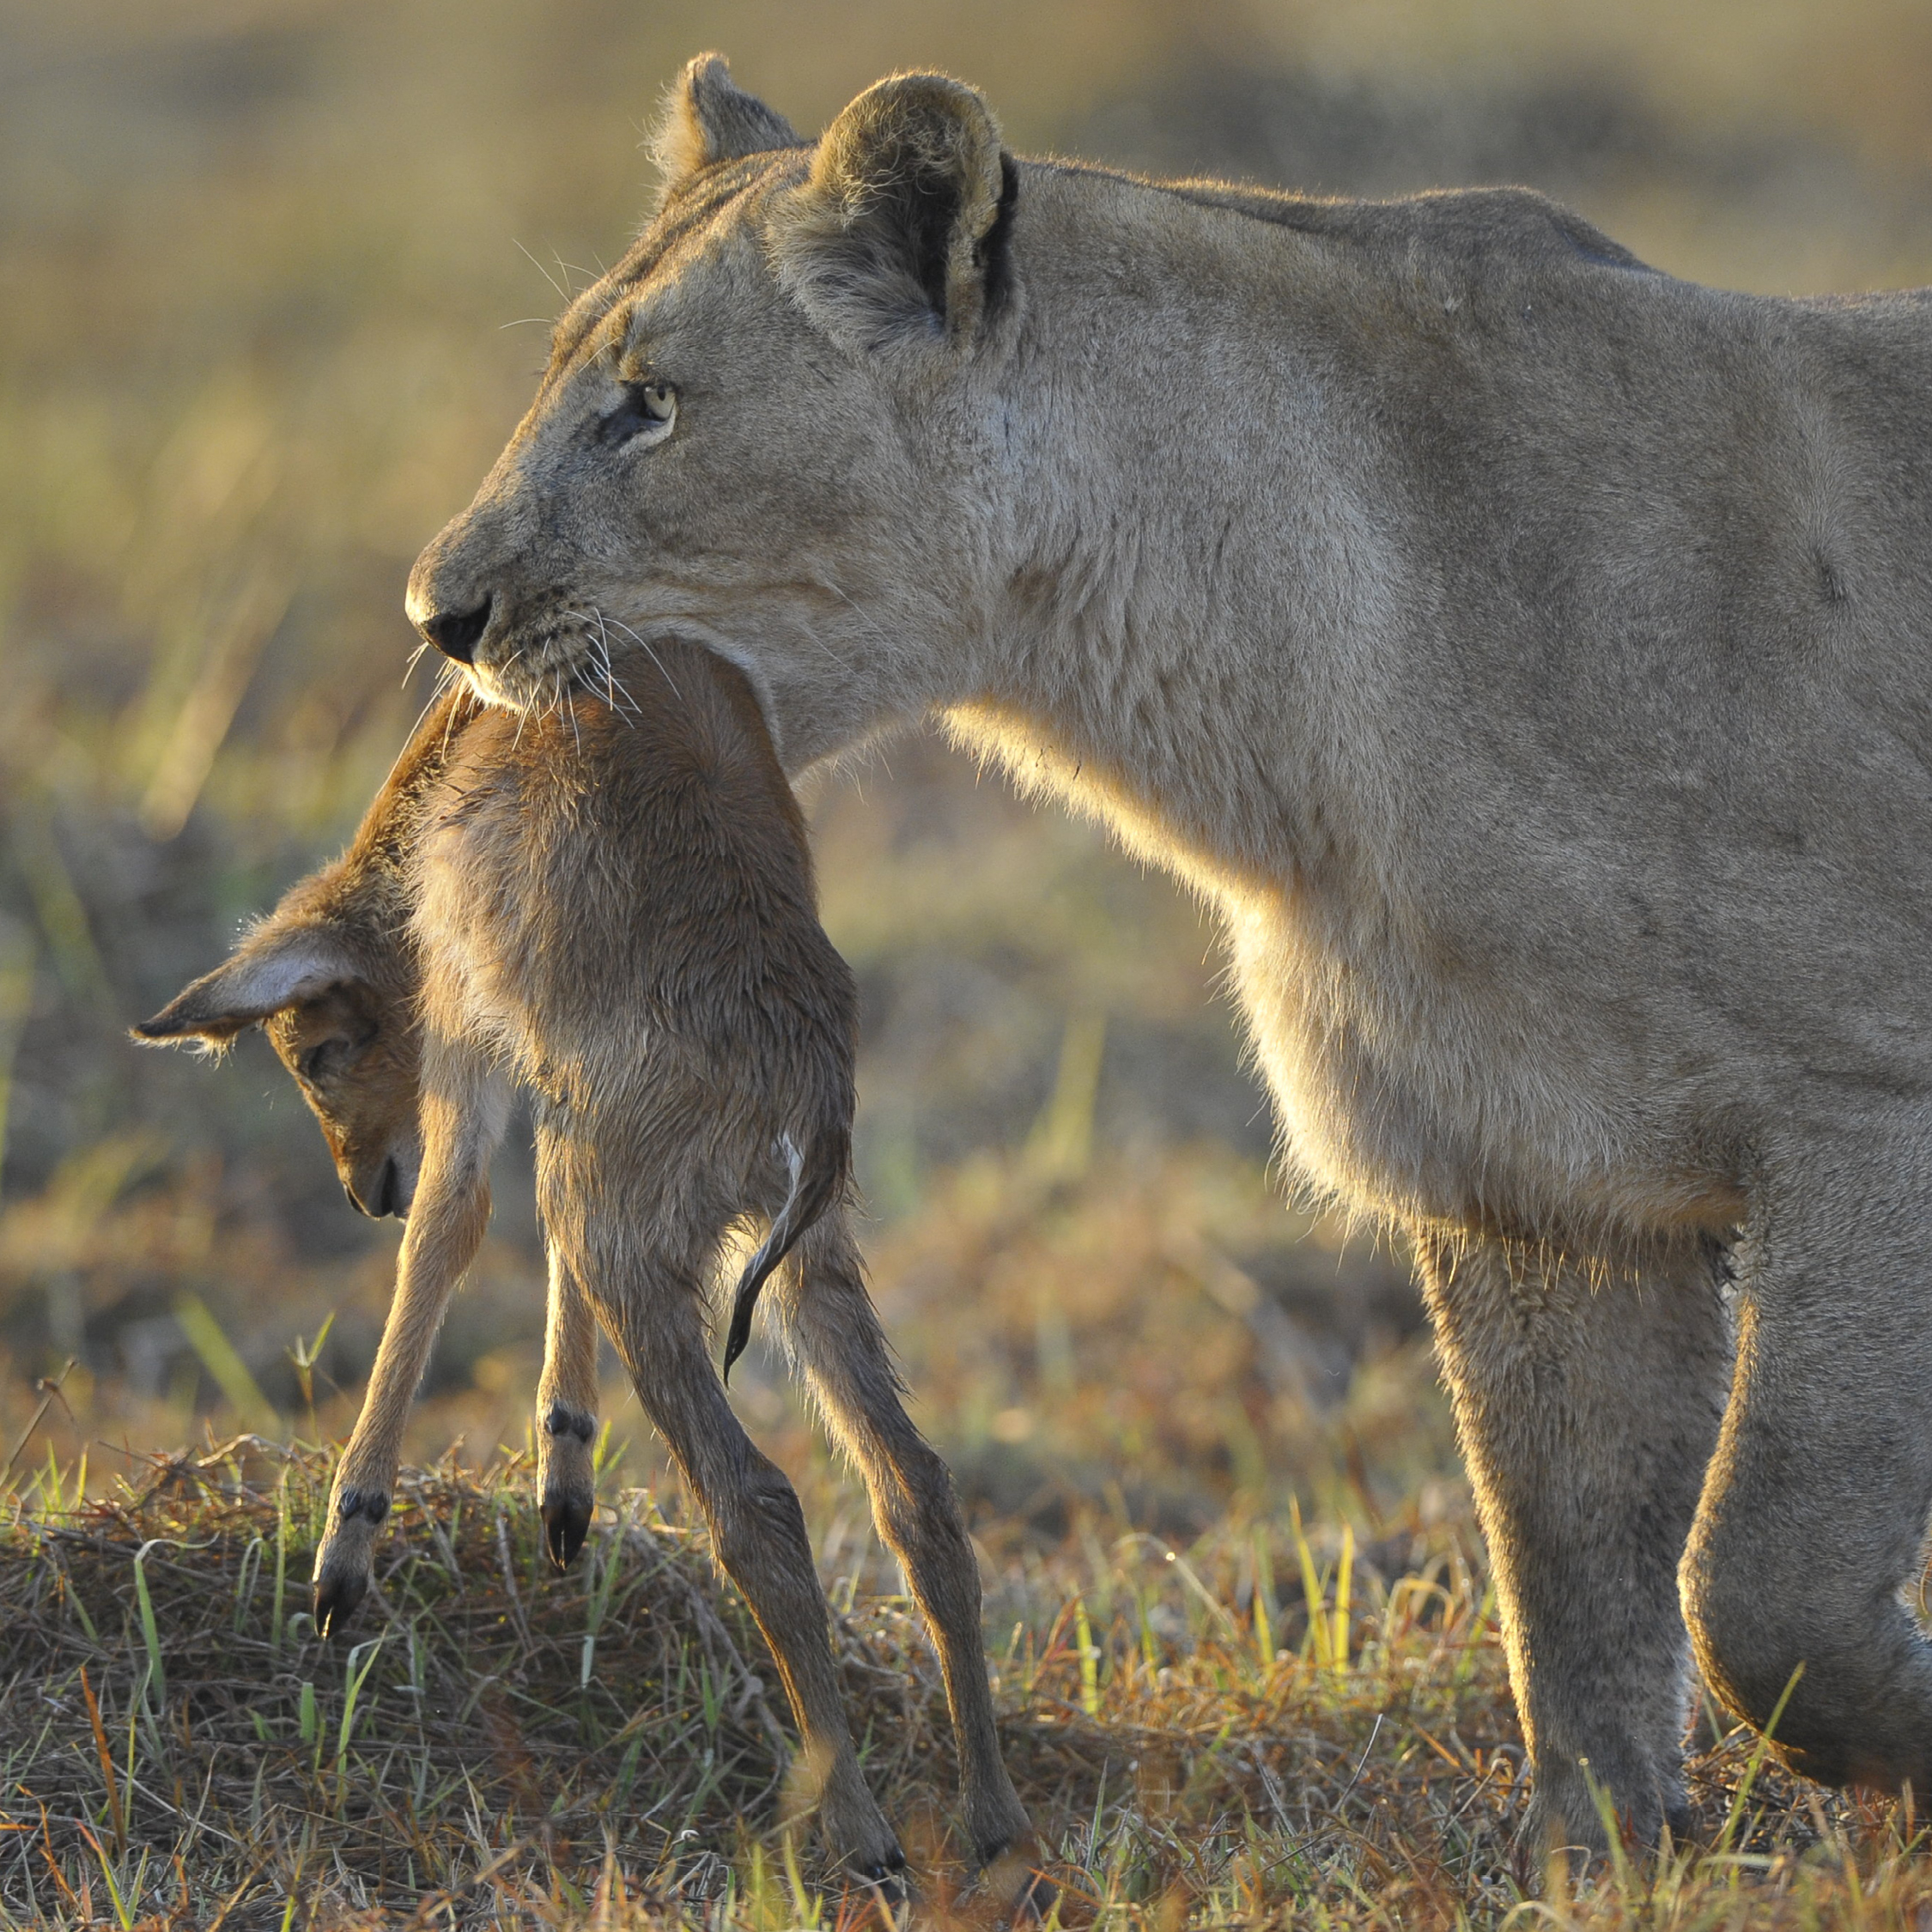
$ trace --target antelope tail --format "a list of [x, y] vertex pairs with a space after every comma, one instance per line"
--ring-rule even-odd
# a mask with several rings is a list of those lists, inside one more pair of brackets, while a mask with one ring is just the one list
[[837, 1199], [845, 1182], [849, 1157], [849, 1137], [842, 1132], [820, 1131], [803, 1154], [789, 1133], [781, 1135], [777, 1146], [789, 1167], [790, 1186], [786, 1201], [773, 1219], [767, 1236], [747, 1265], [736, 1288], [724, 1355], [723, 1375], [727, 1385], [731, 1370], [748, 1344], [753, 1315], [762, 1286], [799, 1240]]

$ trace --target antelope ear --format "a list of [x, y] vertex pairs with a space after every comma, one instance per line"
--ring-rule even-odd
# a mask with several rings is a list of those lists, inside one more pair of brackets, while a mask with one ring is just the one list
[[226, 963], [192, 982], [159, 1013], [131, 1029], [132, 1036], [146, 1044], [163, 1044], [197, 1041], [204, 1050], [222, 1053], [240, 1032], [289, 1006], [320, 996], [329, 987], [362, 976], [340, 942], [324, 927], [300, 925], [279, 928], [266, 926], [246, 939]]
[[800, 145], [800, 138], [781, 115], [733, 83], [724, 56], [711, 52], [693, 58], [671, 89], [653, 142], [653, 153], [662, 172], [666, 195], [687, 176], [704, 167], [752, 155]]
[[898, 76], [878, 82], [848, 106], [821, 137], [808, 179], [772, 211], [772, 243], [781, 279], [810, 314], [846, 348], [869, 353], [907, 340], [965, 344], [1005, 291], [1006, 232], [1018, 188], [1018, 171], [1003, 149], [994, 118], [978, 93], [940, 75]]

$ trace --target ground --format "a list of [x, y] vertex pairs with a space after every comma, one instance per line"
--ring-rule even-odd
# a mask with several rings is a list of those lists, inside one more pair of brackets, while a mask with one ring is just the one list
[[[599, 1523], [569, 1576], [547, 1570], [526, 1455], [406, 1474], [373, 1599], [340, 1642], [320, 1643], [302, 1604], [329, 1471], [326, 1452], [246, 1437], [145, 1460], [104, 1498], [79, 1503], [56, 1467], [22, 1484], [0, 1555], [0, 1923], [315, 1927], [410, 1924], [784, 1926], [863, 1923], [878, 1909], [823, 1869], [797, 1820], [798, 1772], [762, 1645], [672, 1498], [605, 1477]], [[993, 1668], [1008, 1762], [1041, 1829], [1061, 1923], [1161, 1928], [1312, 1923], [1396, 1928], [1498, 1924], [1528, 1914], [1562, 1924], [1700, 1928], [1926, 1923], [1932, 1880], [1911, 1814], [1807, 1788], [1705, 1705], [1692, 1727], [1695, 1842], [1650, 1861], [1631, 1854], [1531, 1907], [1512, 1831], [1522, 1811], [1522, 1760], [1481, 1565], [1463, 1515], [1425, 1522], [1412, 1502], [1358, 1541], [1352, 1524], [1228, 1519], [1183, 1545], [1089, 1514], [1062, 1542], [987, 1561], [995, 1609]], [[942, 1697], [906, 1599], [834, 1577], [834, 1634], [869, 1774], [902, 1825], [918, 1885], [912, 1923], [990, 1925], [998, 1900], [963, 1886], [950, 1828], [951, 1756]]]
[[[1350, 193], [1514, 179], [1552, 191], [1668, 273], [1792, 294], [1932, 282], [1932, 31], [1908, 0], [415, 0], [401, 9], [354, 0], [0, 0], [0, 1932], [15, 1924], [568, 1923], [685, 1917], [768, 1929], [851, 1917], [803, 1836], [787, 1850], [788, 1747], [769, 1673], [625, 1388], [606, 1384], [601, 1523], [569, 1577], [538, 1564], [527, 1469], [543, 1285], [524, 1153], [511, 1137], [492, 1236], [438, 1344], [377, 1596], [339, 1646], [319, 1646], [300, 1611], [327, 1461], [351, 1425], [386, 1302], [397, 1233], [348, 1211], [313, 1125], [259, 1039], [216, 1068], [134, 1047], [125, 1030], [222, 955], [240, 922], [343, 841], [425, 697], [400, 599], [415, 552], [466, 500], [528, 398], [548, 319], [633, 234], [653, 187], [638, 143], [663, 83], [707, 46], [808, 129], [891, 69], [937, 64], [985, 87], [1016, 148]], [[1531, 1904], [1510, 1844], [1525, 1794], [1468, 1497], [1403, 1256], [1295, 1200], [1219, 985], [1218, 939], [1185, 899], [1060, 817], [1030, 811], [927, 738], [814, 781], [809, 802], [828, 925], [862, 987], [859, 1167], [873, 1286], [925, 1428], [953, 1467], [979, 1542], [1007, 1744], [1072, 1923], [1619, 1924], [1932, 1926], [1915, 1820], [1795, 1785], [1705, 1704], [1692, 1713], [1696, 1845]], [[733, 1400], [804, 1496], [873, 1775], [916, 1855], [927, 1917], [987, 1916], [950, 1867], [948, 1742], [930, 1669], [853, 1482], [829, 1461], [774, 1358], [756, 1349], [734, 1375]]]

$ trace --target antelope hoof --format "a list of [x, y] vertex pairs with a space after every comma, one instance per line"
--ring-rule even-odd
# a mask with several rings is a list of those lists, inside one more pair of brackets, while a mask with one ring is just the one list
[[1045, 1923], [1060, 1899], [1060, 1889], [1034, 1862], [1040, 1853], [1037, 1840], [1030, 1830], [992, 1847], [980, 1849], [980, 1878], [974, 1889], [979, 1897], [1006, 1899], [993, 1923], [1000, 1928], [1024, 1928]]
[[539, 1505], [548, 1552], [553, 1566], [560, 1572], [567, 1571], [585, 1542], [593, 1517], [593, 1504], [590, 1498], [558, 1492], [546, 1493]]
[[325, 1569], [316, 1579], [313, 1589], [313, 1617], [319, 1634], [326, 1639], [335, 1635], [341, 1625], [351, 1616], [367, 1594], [369, 1579], [367, 1571]]
[[1018, 1928], [1044, 1924], [1053, 1913], [1060, 1899], [1060, 1888], [1042, 1871], [1029, 1871], [999, 1923], [1003, 1925]]
[[319, 1549], [314, 1571], [313, 1614], [319, 1634], [328, 1638], [350, 1617], [368, 1592], [372, 1577], [372, 1556], [377, 1529], [390, 1511], [390, 1498], [385, 1489], [343, 1486], [332, 1498], [334, 1518]]
[[893, 1911], [908, 1903], [913, 1893], [904, 1853], [896, 1847], [889, 1856], [854, 1868], [855, 1878], [886, 1907]]

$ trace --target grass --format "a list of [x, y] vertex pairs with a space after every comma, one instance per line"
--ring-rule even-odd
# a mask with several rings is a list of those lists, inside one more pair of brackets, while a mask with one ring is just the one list
[[[13, 1486], [0, 1561], [0, 1923], [9, 1925], [702, 1924], [709, 1928], [857, 1924], [872, 1908], [841, 1893], [785, 1818], [790, 1736], [759, 1639], [674, 1504], [608, 1481], [599, 1522], [572, 1574], [546, 1572], [526, 1457], [408, 1473], [379, 1563], [380, 1588], [343, 1642], [321, 1644], [303, 1605], [330, 1463], [321, 1450], [243, 1437], [149, 1460], [100, 1498], [52, 1461]], [[1186, 1547], [1091, 1520], [1005, 1589], [1013, 1620], [992, 1646], [1006, 1755], [1062, 1883], [1061, 1923], [1152, 1929], [1301, 1923], [1397, 1928], [1540, 1923], [1685, 1929], [1920, 1925], [1932, 1911], [1932, 1872], [1910, 1814], [1824, 1795], [1785, 1775], [1750, 1735], [1699, 1719], [1691, 1771], [1697, 1840], [1651, 1862], [1632, 1856], [1532, 1905], [1512, 1838], [1525, 1792], [1488, 1589], [1465, 1522], [1372, 1537], [1291, 1512], [1287, 1522], [1224, 1522]], [[900, 1821], [920, 1879], [922, 1919], [988, 1923], [994, 1903], [963, 1889], [948, 1832], [951, 1759], [942, 1693], [904, 1598], [835, 1589], [835, 1642], [869, 1775]]]
[[[300, 1613], [326, 1455], [350, 1425], [387, 1296], [395, 1237], [346, 1213], [313, 1127], [256, 1042], [217, 1072], [131, 1048], [124, 1035], [350, 828], [413, 714], [399, 599], [410, 559], [476, 483], [526, 402], [545, 320], [630, 231], [650, 193], [640, 126], [678, 61], [709, 45], [805, 127], [892, 67], [939, 64], [985, 85], [1016, 145], [1378, 191], [1450, 179], [1460, 155], [1557, 191], [1668, 271], [1776, 291], [1932, 280], [1932, 37], [1890, 3], [1437, 0], [940, 5], [938, 0], [429, 0], [393, 9], [331, 0], [79, 0], [0, 16], [0, 1913], [14, 1923], [329, 1928], [368, 1923], [835, 1924], [806, 1842], [788, 1854], [769, 1672], [624, 1389], [606, 1389], [605, 1514], [578, 1571], [554, 1580], [538, 1564], [524, 1453], [543, 1303], [526, 1180], [499, 1174], [497, 1228], [439, 1345], [379, 1600], [340, 1649], [317, 1646]], [[1189, 904], [1066, 821], [1031, 813], [921, 741], [812, 800], [826, 920], [864, 987], [860, 1151], [875, 1288], [929, 1432], [955, 1467], [981, 1544], [1008, 1751], [1066, 1883], [1066, 1917], [1121, 1924], [1932, 1926], [1914, 1820], [1808, 1792], [1701, 1709], [1693, 1728], [1697, 1846], [1530, 1905], [1511, 1853], [1522, 1765], [1465, 1487], [1401, 1264], [1283, 1206], [1267, 1172], [1267, 1122], [1214, 993], [1216, 945]], [[873, 1773], [925, 1868], [932, 1913], [970, 1917], [947, 1862], [950, 1747], [932, 1672], [853, 1486], [827, 1462], [771, 1361], [749, 1358], [732, 1395], [805, 1499]]]
[[541, 1577], [539, 1528], [517, 1467], [412, 1473], [398, 1494], [398, 1532], [385, 1549], [379, 1599], [343, 1643], [321, 1644], [307, 1611], [308, 1576], [326, 1495], [326, 1461], [314, 1454], [240, 1437], [200, 1454], [157, 1458], [117, 1496], [77, 1504], [52, 1467], [37, 1478], [9, 1538], [3, 1567], [11, 1696], [1, 1726], [9, 1821], [38, 1820], [38, 1830], [12, 1838], [4, 1895], [16, 1911], [48, 1916], [104, 1887], [125, 1922], [186, 1880], [196, 1917], [270, 1889], [308, 1900], [392, 1904], [469, 1885], [491, 1861], [522, 1877], [526, 1852], [564, 1879], [607, 1850], [633, 1871], [659, 1871], [690, 1832], [770, 1801], [787, 1761], [743, 1617], [720, 1603], [690, 1536], [635, 1499], [611, 1513], [569, 1580], [553, 1588]]

